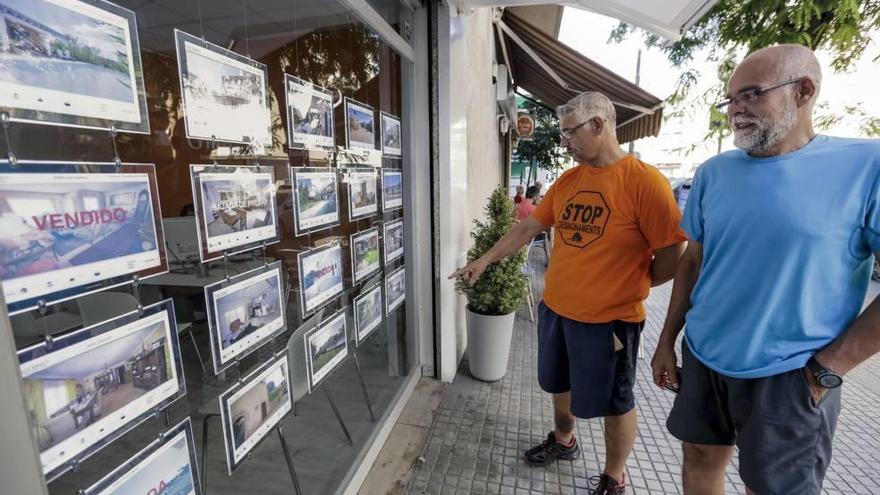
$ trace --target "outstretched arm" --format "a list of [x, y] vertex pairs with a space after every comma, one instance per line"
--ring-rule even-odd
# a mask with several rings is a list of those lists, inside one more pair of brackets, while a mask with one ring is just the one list
[[549, 227], [530, 216], [516, 225], [510, 231], [497, 241], [495, 245], [480, 258], [471, 262], [449, 275], [449, 279], [460, 277], [469, 283], [474, 284], [489, 265], [515, 253], [538, 234]]

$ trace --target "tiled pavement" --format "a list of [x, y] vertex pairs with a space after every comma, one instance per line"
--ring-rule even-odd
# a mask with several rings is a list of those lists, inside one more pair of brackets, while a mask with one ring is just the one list
[[[425, 461], [416, 467], [409, 480], [408, 494], [586, 494], [589, 478], [598, 474], [605, 460], [602, 420], [578, 420], [577, 435], [583, 452], [577, 461], [556, 463], [546, 468], [531, 468], [522, 459], [523, 451], [540, 441], [552, 427], [552, 406], [548, 396], [539, 389], [536, 373], [537, 343], [534, 324], [530, 322], [526, 310], [521, 310], [517, 317], [507, 374], [501, 381], [489, 384], [473, 380], [463, 362], [454, 382], [448, 386], [432, 426], [422, 454]], [[628, 494], [680, 494], [680, 445], [665, 429], [665, 419], [673, 401], [673, 394], [652, 385], [649, 362], [659, 334], [671, 288], [668, 284], [653, 290], [647, 303], [648, 319], [643, 336], [644, 353], [639, 363], [636, 393], [639, 416], [639, 435], [627, 468]], [[843, 396], [843, 410], [836, 433], [834, 457], [825, 482], [825, 494], [880, 494], [880, 397], [880, 358], [875, 358], [848, 377]], [[744, 494], [744, 487], [736, 475], [736, 458], [728, 470], [726, 491], [730, 494]], [[543, 273], [543, 254], [533, 250], [530, 262], [539, 274]], [[532, 282], [538, 300], [543, 288], [543, 279], [539, 277]], [[878, 284], [872, 283], [871, 298], [878, 293]]]

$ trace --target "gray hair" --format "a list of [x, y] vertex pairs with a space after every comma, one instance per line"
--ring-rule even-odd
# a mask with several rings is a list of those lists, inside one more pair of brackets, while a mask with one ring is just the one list
[[616, 126], [616, 111], [613, 104], [609, 98], [600, 92], [587, 91], [576, 96], [563, 105], [557, 106], [557, 114], [560, 118], [569, 114], [575, 114], [580, 121], [586, 121], [597, 116], [602, 118], [610, 124], [605, 127], [614, 135]]

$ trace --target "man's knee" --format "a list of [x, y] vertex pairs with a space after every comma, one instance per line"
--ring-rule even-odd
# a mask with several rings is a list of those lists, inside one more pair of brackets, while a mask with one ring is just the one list
[[733, 446], [697, 444], [684, 442], [683, 447], [684, 462], [687, 467], [696, 469], [709, 471], [714, 470], [724, 469], [732, 456], [734, 447]]

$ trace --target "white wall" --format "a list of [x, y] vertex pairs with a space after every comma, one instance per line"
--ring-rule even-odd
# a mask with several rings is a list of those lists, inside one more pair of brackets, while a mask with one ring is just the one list
[[[502, 183], [500, 140], [496, 117], [495, 88], [492, 81], [492, 66], [495, 58], [491, 8], [479, 8], [461, 14], [444, 5], [439, 12], [439, 64], [440, 138], [439, 143], [440, 174], [438, 186], [440, 190], [440, 275], [450, 273], [465, 263], [467, 250], [472, 245], [469, 234], [473, 218], [482, 218], [482, 211], [492, 190]], [[441, 277], [439, 298], [440, 312], [440, 378], [451, 382], [466, 347], [465, 300], [455, 292], [453, 282]]]

